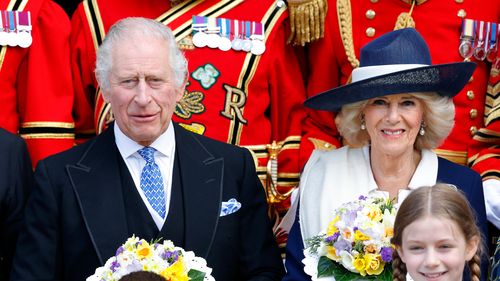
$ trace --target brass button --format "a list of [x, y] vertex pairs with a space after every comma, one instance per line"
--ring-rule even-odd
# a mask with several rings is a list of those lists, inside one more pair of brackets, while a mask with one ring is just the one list
[[475, 135], [477, 131], [477, 127], [475, 126], [471, 126], [469, 130], [470, 130], [471, 137], [472, 136], [474, 136]]
[[372, 4], [373, 3], [377, 3], [379, 1], [377, 0], [370, 0]]
[[463, 3], [463, 0], [455, 0], [455, 2], [460, 4]]
[[473, 91], [472, 90], [468, 90], [470, 91], [467, 91], [467, 97], [469, 100], [473, 100], [475, 96]]
[[465, 18], [466, 17], [466, 13], [464, 9], [460, 9], [457, 14], [457, 16], [461, 18]]
[[366, 11], [365, 15], [367, 19], [373, 19], [376, 15], [375, 11], [371, 9], [370, 9]]
[[366, 29], [366, 35], [369, 37], [373, 37], [375, 34], [375, 29], [371, 27], [370, 27]]
[[475, 109], [471, 109], [470, 112], [470, 118], [473, 119], [477, 117], [477, 110]]

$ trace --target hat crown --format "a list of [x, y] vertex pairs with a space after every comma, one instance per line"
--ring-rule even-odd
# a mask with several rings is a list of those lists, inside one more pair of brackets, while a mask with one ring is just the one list
[[421, 36], [414, 28], [405, 28], [385, 34], [365, 45], [361, 50], [360, 57], [360, 67], [380, 65], [407, 64], [417, 64], [432, 65], [429, 48]]

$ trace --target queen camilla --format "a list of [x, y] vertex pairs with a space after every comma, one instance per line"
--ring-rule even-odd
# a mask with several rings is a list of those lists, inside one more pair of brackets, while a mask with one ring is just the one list
[[311, 276], [305, 274], [303, 265], [305, 241], [327, 229], [338, 207], [362, 196], [392, 198], [397, 206], [412, 189], [422, 186], [431, 186], [439, 182], [451, 184], [464, 192], [476, 213], [481, 230], [486, 234], [486, 218], [482, 184], [480, 176], [472, 170], [439, 157], [432, 151], [447, 137], [454, 124], [454, 107], [452, 99], [467, 83], [476, 67], [474, 63], [466, 62], [432, 65], [428, 47], [416, 29], [402, 29], [380, 36], [361, 49], [360, 67], [353, 71], [351, 84], [335, 88], [310, 98], [304, 104], [310, 108], [337, 112], [335, 122], [346, 146], [332, 151], [314, 151], [307, 163], [301, 176], [299, 195], [291, 210], [295, 215], [295, 220], [289, 234], [286, 259], [287, 274], [283, 280], [311, 280]]

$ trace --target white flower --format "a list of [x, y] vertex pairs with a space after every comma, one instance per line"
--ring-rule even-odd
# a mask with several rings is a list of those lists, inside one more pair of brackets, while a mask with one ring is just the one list
[[339, 255], [341, 258], [340, 263], [348, 270], [352, 272], [357, 273], [357, 271], [353, 265], [354, 258], [349, 252], [345, 251], [341, 251], [339, 254]]

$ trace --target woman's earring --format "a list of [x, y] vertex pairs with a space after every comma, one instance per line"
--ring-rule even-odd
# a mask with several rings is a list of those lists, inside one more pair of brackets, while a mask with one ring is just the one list
[[360, 128], [361, 130], [365, 130], [366, 128], [364, 117], [365, 116], [361, 116], [361, 123]]
[[426, 133], [425, 129], [426, 125], [424, 121], [422, 121], [421, 124], [420, 128], [419, 133], [421, 136], [425, 135], [425, 131]]

